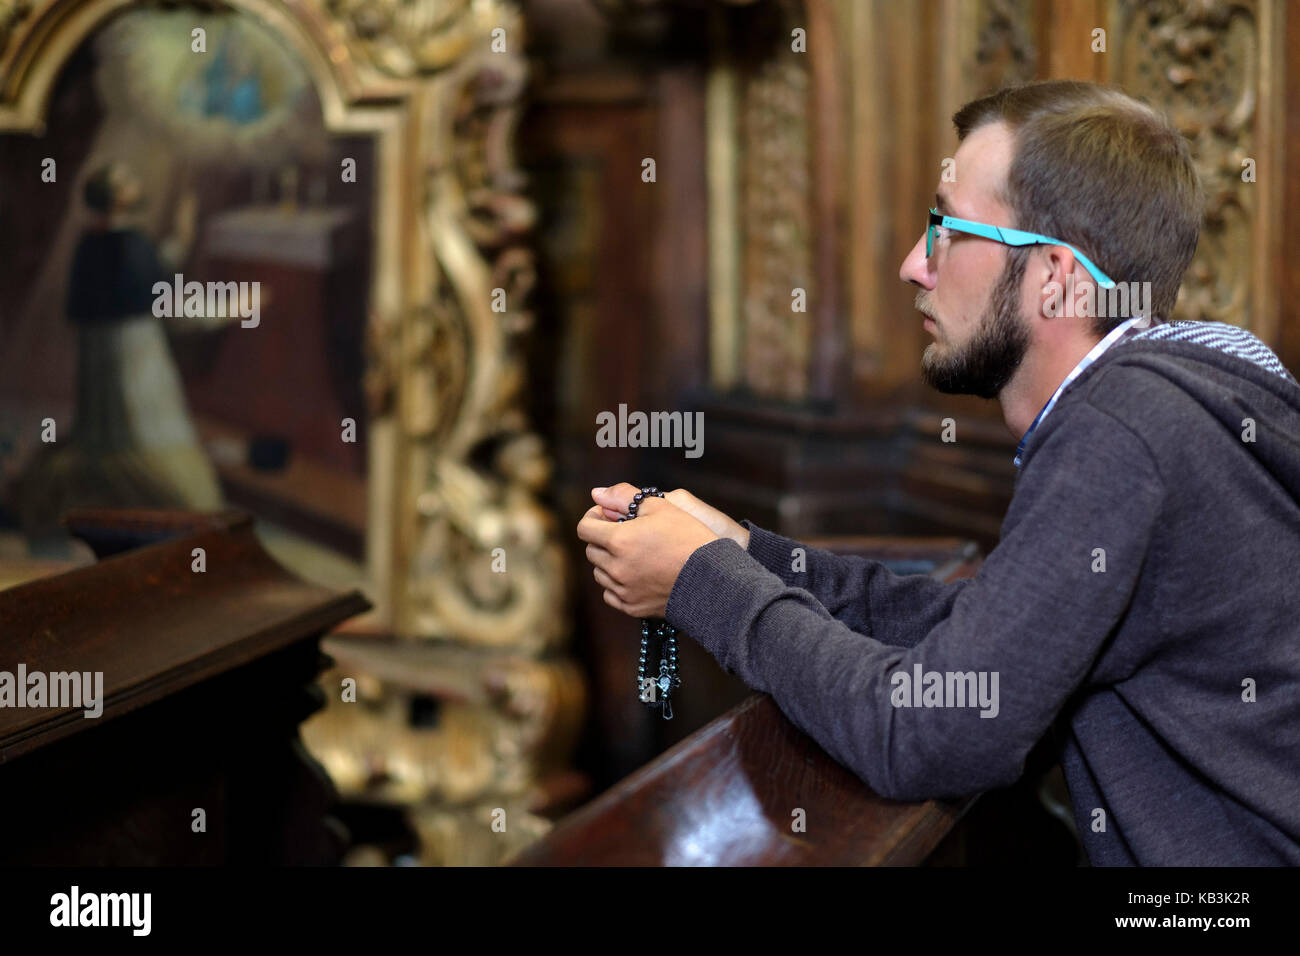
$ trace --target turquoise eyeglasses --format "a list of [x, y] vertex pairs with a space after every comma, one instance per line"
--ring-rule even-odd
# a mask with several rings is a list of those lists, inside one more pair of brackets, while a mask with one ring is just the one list
[[978, 236], [1011, 246], [1022, 246], [1038, 244], [1060, 245], [1071, 250], [1077, 259], [1088, 271], [1103, 289], [1112, 289], [1116, 284], [1076, 247], [1060, 240], [1033, 233], [971, 221], [941, 214], [936, 209], [930, 208], [926, 240], [926, 257], [931, 257], [934, 238], [939, 227]]

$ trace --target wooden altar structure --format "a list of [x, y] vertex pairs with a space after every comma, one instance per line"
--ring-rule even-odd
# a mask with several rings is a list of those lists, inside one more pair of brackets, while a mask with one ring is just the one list
[[358, 592], [335, 593], [292, 577], [263, 551], [254, 536], [251, 516], [235, 511], [209, 515], [141, 510], [71, 512], [68, 527], [96, 550], [98, 563], [0, 591], [0, 671], [102, 674], [101, 714], [93, 718], [81, 706], [0, 707], [0, 814], [6, 822], [0, 862], [6, 865], [269, 865], [338, 863], [348, 837], [330, 814], [336, 795], [329, 777], [301, 745], [297, 725], [323, 703], [315, 678], [326, 661], [317, 646], [322, 633], [370, 606]]

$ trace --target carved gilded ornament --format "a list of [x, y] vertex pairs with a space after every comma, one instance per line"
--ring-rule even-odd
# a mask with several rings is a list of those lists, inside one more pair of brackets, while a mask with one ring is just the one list
[[7, 48], [13, 28], [31, 12], [32, 5], [30, 0], [0, 0], [0, 54]]

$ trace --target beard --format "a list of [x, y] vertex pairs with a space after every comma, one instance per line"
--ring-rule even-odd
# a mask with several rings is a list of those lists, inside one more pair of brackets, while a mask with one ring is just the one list
[[[945, 354], [939, 341], [931, 343], [926, 349], [922, 359], [922, 376], [927, 385], [945, 394], [970, 394], [987, 399], [996, 398], [1011, 378], [1023, 359], [1029, 344], [1029, 331], [1022, 317], [1020, 289], [1028, 258], [1025, 250], [1011, 249], [1003, 270], [990, 294], [988, 305], [972, 338], [963, 348]], [[916, 307], [937, 322], [923, 298], [926, 292], [917, 294]]]

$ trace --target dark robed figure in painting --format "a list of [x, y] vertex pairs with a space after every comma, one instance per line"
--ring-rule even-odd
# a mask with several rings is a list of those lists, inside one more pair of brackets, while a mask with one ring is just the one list
[[83, 198], [95, 215], [95, 223], [81, 238], [73, 256], [66, 311], [78, 334], [76, 417], [71, 434], [43, 446], [14, 486], [14, 506], [25, 527], [34, 533], [54, 527], [65, 509], [82, 506], [218, 508], [222, 500], [214, 469], [199, 445], [162, 325], [153, 313], [154, 282], [169, 282], [193, 235], [193, 197], [180, 204], [177, 234], [157, 247], [141, 230], [122, 221], [141, 201], [141, 185], [127, 166], [116, 162], [97, 171], [86, 182]]

